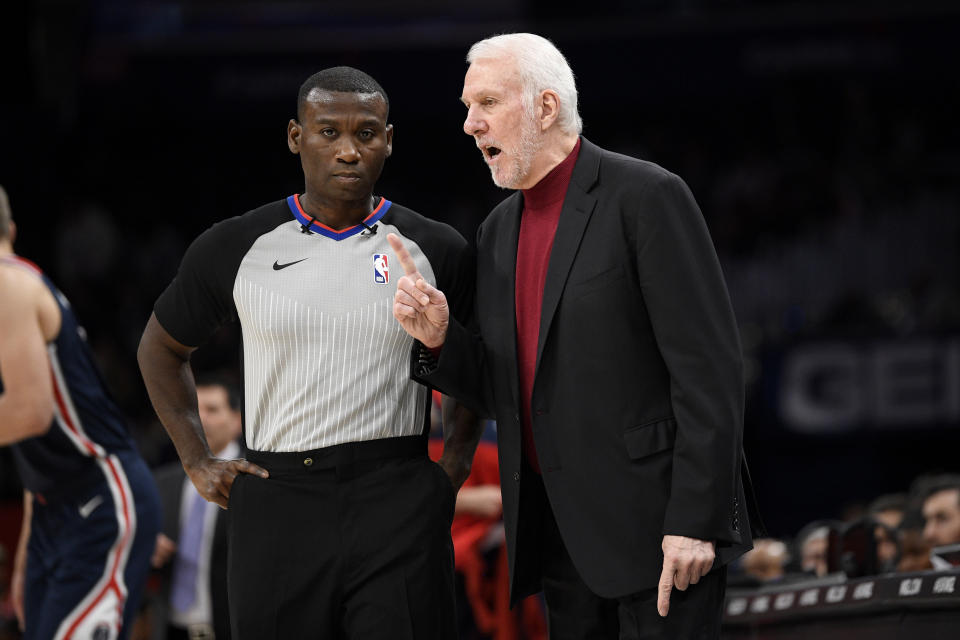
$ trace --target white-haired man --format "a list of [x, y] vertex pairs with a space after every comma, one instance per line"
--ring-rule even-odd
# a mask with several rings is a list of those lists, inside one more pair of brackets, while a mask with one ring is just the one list
[[477, 234], [477, 327], [472, 331], [448, 316], [444, 294], [422, 280], [397, 237], [391, 243], [407, 273], [398, 283], [393, 315], [416, 339], [413, 376], [496, 418], [513, 600], [542, 587], [549, 612], [551, 638], [718, 638], [727, 562], [751, 548], [751, 536], [742, 462], [743, 377], [738, 333], [722, 274], [706, 225], [690, 191], [678, 177], [653, 164], [605, 151], [581, 137], [574, 77], [564, 57], [548, 40], [532, 34], [507, 34], [476, 43], [470, 50], [462, 98], [467, 110], [463, 131], [474, 138], [498, 186], [518, 190], [493, 209]]

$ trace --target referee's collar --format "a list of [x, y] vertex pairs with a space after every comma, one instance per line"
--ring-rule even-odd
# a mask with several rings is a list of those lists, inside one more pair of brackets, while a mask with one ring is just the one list
[[339, 231], [335, 230], [312, 217], [304, 211], [300, 203], [298, 194], [293, 194], [287, 198], [287, 204], [294, 216], [300, 224], [304, 232], [314, 232], [338, 241], [351, 237], [371, 227], [381, 219], [390, 208], [392, 202], [382, 197], [372, 212], [360, 223]]

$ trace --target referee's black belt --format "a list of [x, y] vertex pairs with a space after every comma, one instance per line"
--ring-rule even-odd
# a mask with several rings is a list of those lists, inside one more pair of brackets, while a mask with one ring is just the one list
[[246, 459], [265, 468], [269, 473], [294, 474], [322, 474], [329, 475], [332, 471], [339, 480], [358, 476], [381, 466], [386, 461], [427, 456], [427, 438], [424, 434], [345, 443], [308, 451], [292, 452], [267, 452], [246, 450]]

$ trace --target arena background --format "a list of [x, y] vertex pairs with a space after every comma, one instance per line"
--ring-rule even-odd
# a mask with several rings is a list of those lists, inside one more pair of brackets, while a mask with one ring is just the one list
[[[722, 262], [742, 333], [749, 377], [746, 445], [763, 513], [772, 534], [788, 537], [812, 519], [833, 517], [882, 493], [904, 490], [920, 472], [960, 469], [960, 141], [956, 119], [960, 104], [960, 4], [953, 2], [682, 0], [596, 0], [586, 3], [538, 0], [490, 0], [451, 8], [441, 0], [270, 3], [186, 0], [5, 1], [0, 16], [4, 54], [0, 67], [0, 182], [8, 190], [20, 233], [17, 250], [48, 270], [77, 308], [106, 375], [152, 465], [174, 455], [148, 404], [135, 361], [136, 344], [155, 298], [170, 279], [188, 242], [210, 224], [303, 188], [298, 159], [285, 148], [285, 130], [301, 80], [320, 68], [347, 63], [373, 74], [389, 92], [396, 143], [377, 192], [455, 226], [467, 237], [504, 193], [493, 186], [471, 139], [461, 133], [464, 56], [471, 42], [497, 32], [529, 30], [553, 39], [577, 73], [585, 135], [598, 144], [657, 162], [686, 179], [701, 204]], [[236, 329], [197, 353], [203, 368], [237, 365]], [[19, 490], [7, 451], [0, 451], [0, 500], [17, 501]]]

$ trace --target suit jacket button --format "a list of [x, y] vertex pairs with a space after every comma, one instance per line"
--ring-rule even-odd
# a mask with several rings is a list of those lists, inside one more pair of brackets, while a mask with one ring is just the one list
[[520, 417], [518, 413], [515, 413], [514, 415], [514, 419], [518, 422], [520, 421]]
[[518, 472], [514, 472], [513, 477], [513, 478], [515, 481], [519, 481], [520, 479], [520, 473]]
[[313, 462], [312, 458], [308, 457], [303, 460], [303, 464], [308, 467], [312, 465], [314, 463]]

